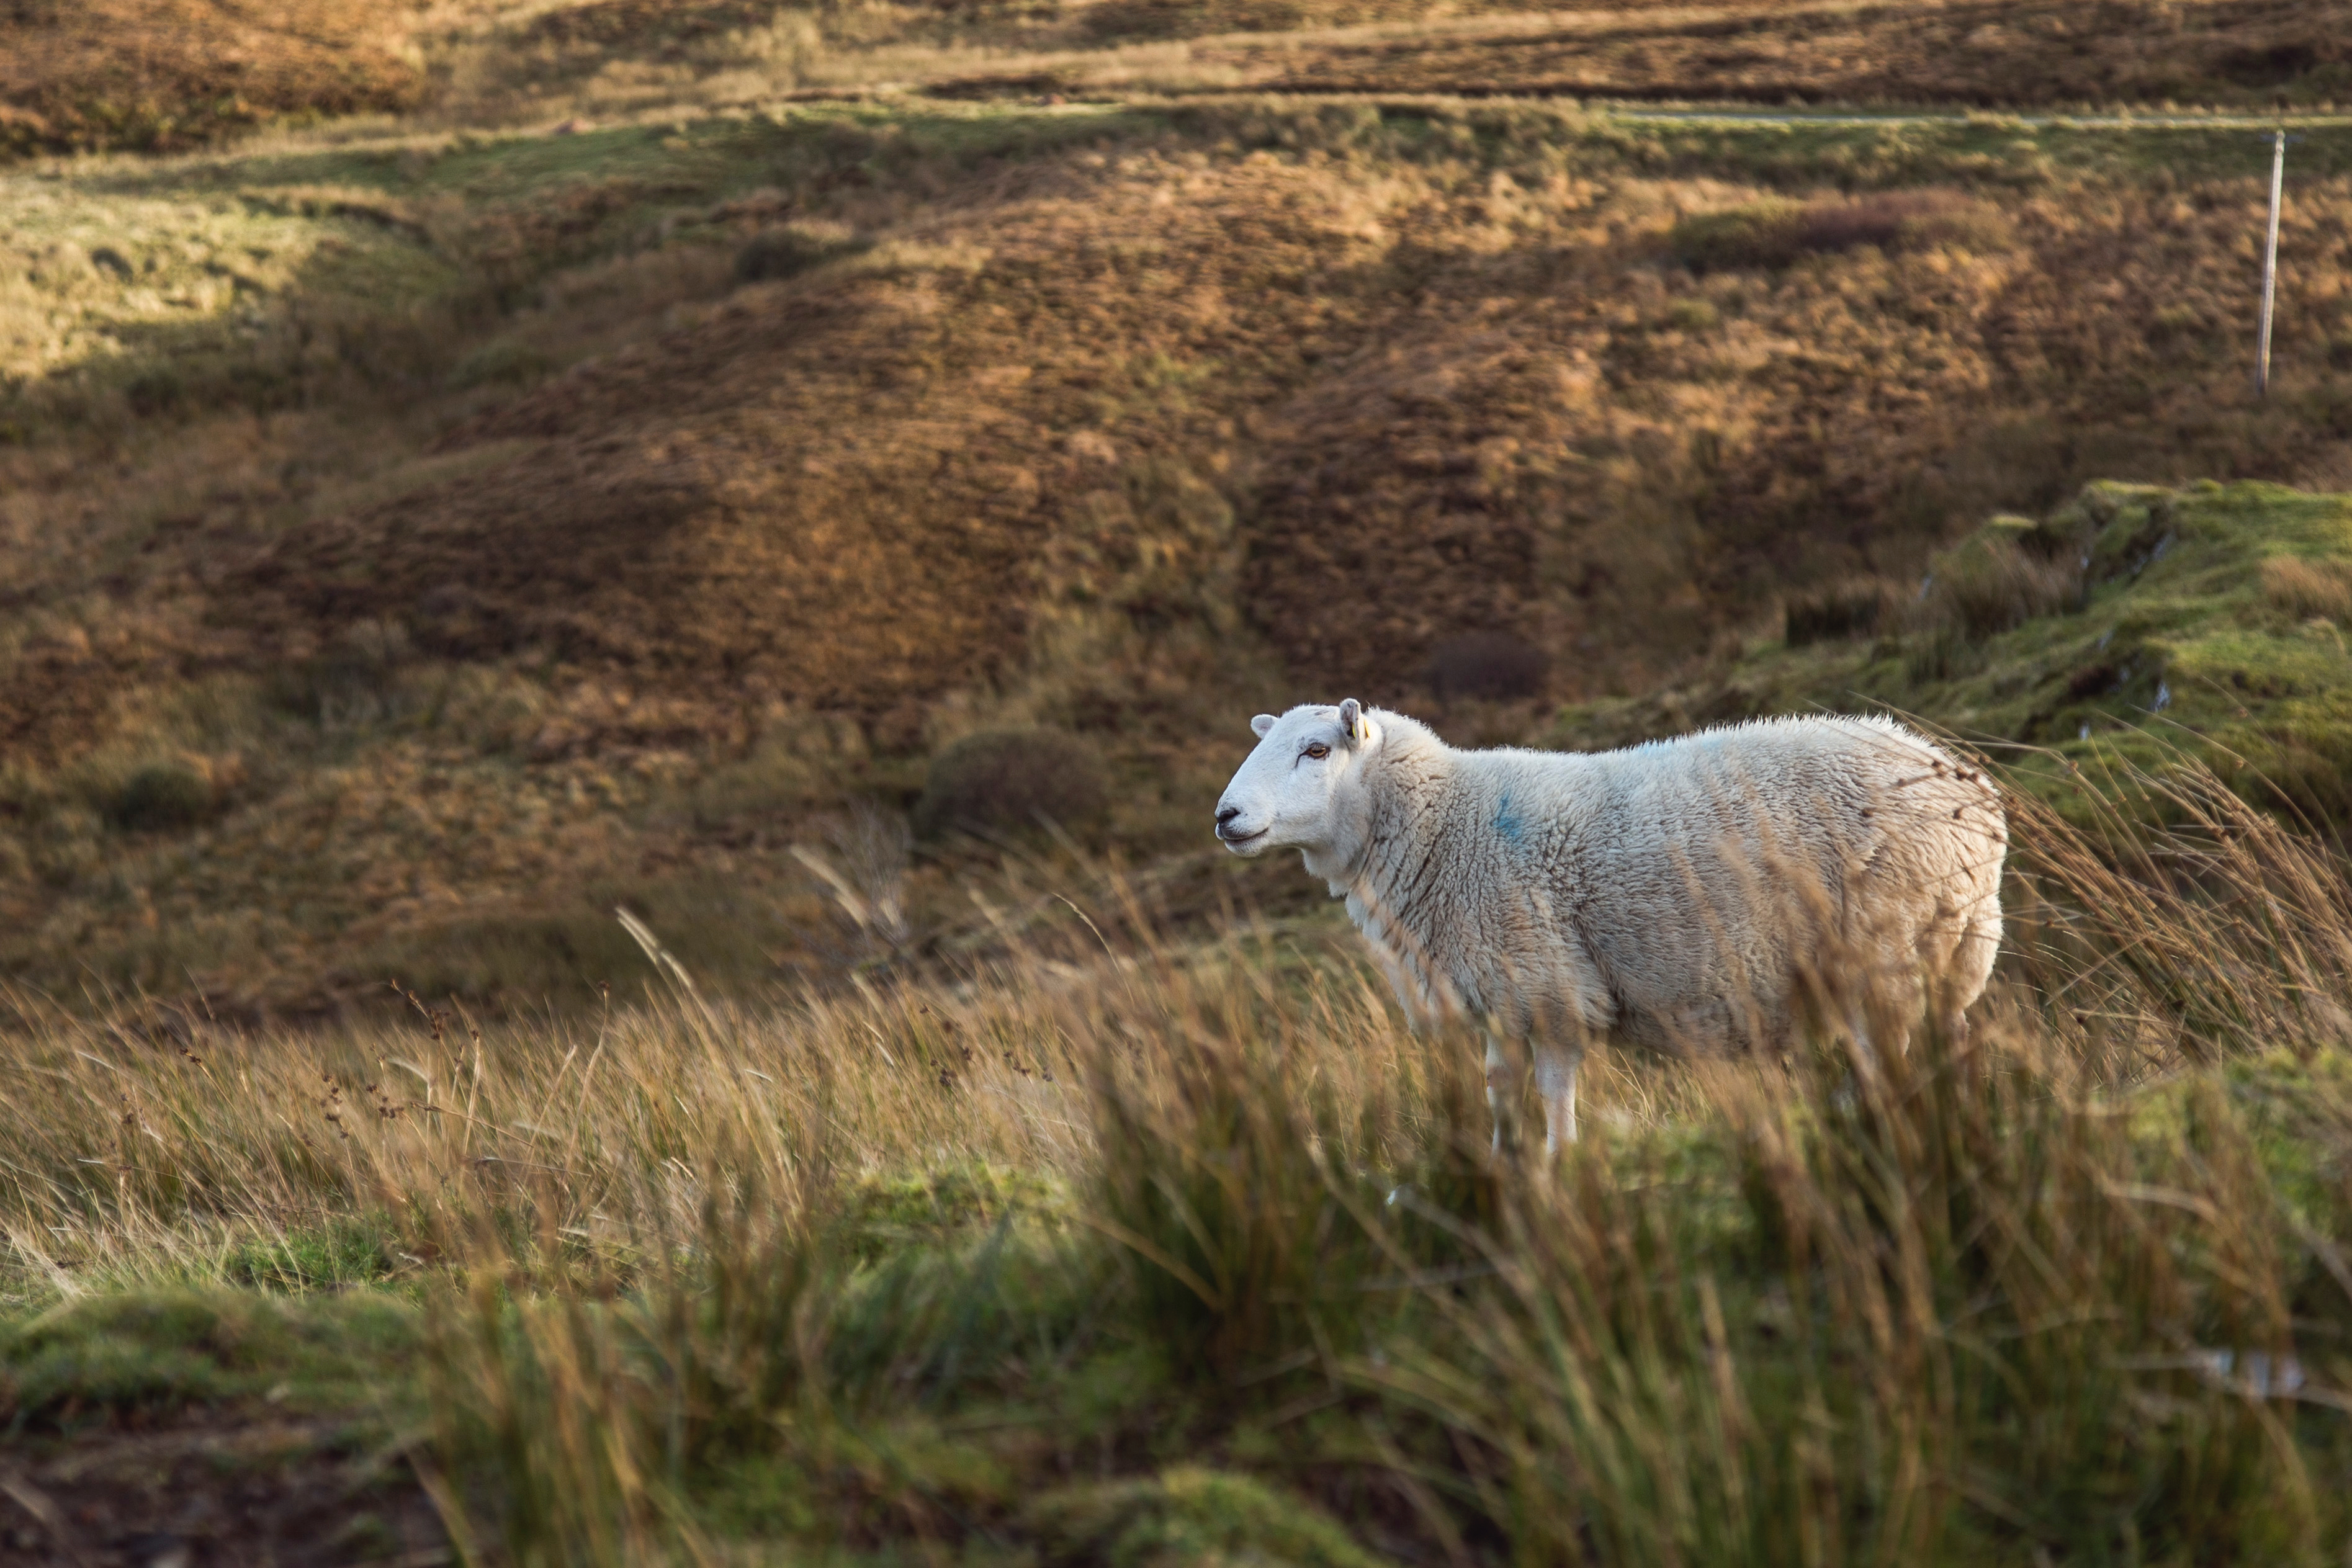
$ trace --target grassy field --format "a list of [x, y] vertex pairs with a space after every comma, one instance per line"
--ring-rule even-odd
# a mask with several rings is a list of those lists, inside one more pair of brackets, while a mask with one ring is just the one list
[[2314, 1563], [2341, 1554], [2352, 1476], [2352, 891], [2342, 864], [2189, 771], [2168, 783], [2189, 825], [2124, 857], [2022, 806], [2009, 960], [1964, 1051], [1930, 1040], [1891, 1061], [1853, 1043], [1871, 998], [1790, 1061], [1679, 1062], [1602, 1056], [1589, 1069], [1588, 1135], [1559, 1167], [1488, 1155], [1475, 1038], [1405, 1034], [1377, 981], [1347, 949], [1262, 925], [1172, 946], [1108, 888], [958, 974], [746, 1010], [704, 1001], [675, 956], [664, 995], [570, 1020], [485, 1027], [430, 1007], [362, 1031], [143, 1035], [132, 1020], [45, 1019], [1, 1067], [0, 1230], [7, 1239], [0, 1373], [15, 1543], [30, 1562], [83, 1562], [133, 1537], [212, 1556], [268, 1538], [296, 1562], [670, 1563]]

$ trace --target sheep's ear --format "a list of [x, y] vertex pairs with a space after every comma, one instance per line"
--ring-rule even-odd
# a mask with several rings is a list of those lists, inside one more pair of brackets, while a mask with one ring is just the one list
[[1353, 697], [1344, 700], [1340, 706], [1339, 713], [1340, 727], [1350, 743], [1360, 742], [1367, 737], [1367, 727], [1363, 722], [1361, 704]]
[[1277, 716], [1270, 714], [1257, 714], [1251, 721], [1251, 728], [1257, 737], [1263, 739], [1275, 727], [1277, 722]]

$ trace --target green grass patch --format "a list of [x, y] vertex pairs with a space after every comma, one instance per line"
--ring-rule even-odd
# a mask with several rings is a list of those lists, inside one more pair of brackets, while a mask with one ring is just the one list
[[1024, 1521], [1036, 1531], [1049, 1562], [1104, 1563], [1114, 1568], [1169, 1568], [1177, 1563], [1223, 1563], [1264, 1564], [1264, 1568], [1370, 1568], [1378, 1560], [1314, 1504], [1255, 1477], [1188, 1466], [1172, 1468], [1147, 1479], [1084, 1485], [1050, 1491], [1027, 1506]]
[[292, 1229], [277, 1236], [239, 1243], [223, 1262], [222, 1277], [232, 1284], [297, 1294], [379, 1282], [415, 1265], [400, 1255], [403, 1243], [397, 1230], [380, 1219], [355, 1215], [316, 1228]]
[[421, 1337], [421, 1318], [413, 1304], [373, 1292], [286, 1302], [247, 1291], [157, 1290], [75, 1301], [0, 1329], [0, 1423], [12, 1434], [55, 1433], [128, 1419], [151, 1419], [194, 1408], [259, 1400], [290, 1411], [364, 1410], [381, 1390], [406, 1388]]
[[[1638, 699], [1596, 702], [1566, 710], [1549, 737], [1553, 745], [1611, 746], [1677, 732], [1695, 724], [1797, 712], [1894, 710], [1917, 716], [1990, 748], [2021, 779], [2066, 800], [2074, 771], [2162, 766], [2186, 753], [2200, 758], [2253, 800], [2331, 825], [2352, 818], [2352, 653], [2336, 619], [2309, 612], [2352, 564], [2352, 498], [2252, 482], [2178, 489], [2101, 483], [2042, 521], [2000, 517], [1936, 558], [1920, 583], [1885, 585], [1860, 612], [1852, 584], [1790, 605], [1788, 639], [1758, 648], [1704, 680]], [[1818, 623], [1834, 623], [1845, 635], [1820, 636]]]

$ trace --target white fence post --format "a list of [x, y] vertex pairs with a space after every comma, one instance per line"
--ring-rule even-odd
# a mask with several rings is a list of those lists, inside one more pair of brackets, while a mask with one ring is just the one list
[[2255, 384], [2257, 397], [2266, 396], [2269, 379], [2284, 168], [2286, 135], [2283, 128], [2274, 136], [2267, 236], [2263, 268]]

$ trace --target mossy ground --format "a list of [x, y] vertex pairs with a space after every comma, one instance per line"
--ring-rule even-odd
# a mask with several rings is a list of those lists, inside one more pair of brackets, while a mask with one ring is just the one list
[[[1868, 600], [1865, 622], [1844, 635], [1762, 644], [1697, 682], [1643, 697], [1566, 709], [1551, 735], [1555, 745], [1611, 746], [1677, 733], [1696, 724], [1809, 711], [1892, 711], [1918, 716], [1986, 749], [2006, 773], [2063, 801], [2081, 769], [2110, 777], [2194, 756], [2258, 800], [2324, 830], [2340, 830], [2352, 810], [2352, 757], [2344, 747], [2352, 709], [2352, 660], [2339, 630], [2341, 582], [2352, 569], [2352, 497], [2307, 494], [2264, 483], [2207, 483], [2182, 489], [2098, 484], [2045, 518], [2000, 517], [1931, 562], [1918, 584], [1844, 585], [1838, 593]], [[2015, 574], [2019, 560], [2054, 574], [2042, 598]]]

